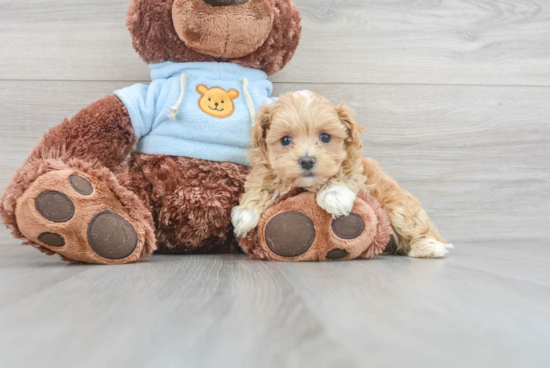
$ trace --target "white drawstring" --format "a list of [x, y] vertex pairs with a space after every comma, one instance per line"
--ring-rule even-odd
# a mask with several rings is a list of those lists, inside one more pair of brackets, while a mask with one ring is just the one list
[[181, 77], [181, 93], [179, 98], [177, 102], [174, 106], [170, 108], [171, 112], [167, 117], [171, 120], [175, 120], [178, 113], [179, 108], [183, 101], [184, 93], [185, 93], [186, 79], [190, 76], [187, 74], [182, 74]]
[[253, 102], [248, 90], [248, 86], [249, 82], [247, 78], [243, 78], [238, 81], [243, 83], [243, 90], [248, 107], [250, 112], [252, 125], [254, 122], [255, 114], [255, 110]]

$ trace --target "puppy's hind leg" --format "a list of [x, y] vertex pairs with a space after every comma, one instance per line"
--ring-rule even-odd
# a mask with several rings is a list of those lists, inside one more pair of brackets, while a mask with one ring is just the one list
[[421, 203], [410, 193], [399, 186], [394, 180], [382, 171], [375, 160], [365, 157], [363, 164], [367, 178], [367, 187], [369, 191], [378, 201], [386, 211], [398, 239], [397, 253], [405, 254], [411, 257], [420, 258], [438, 258], [445, 257], [453, 247], [443, 239], [427, 214], [422, 208]]

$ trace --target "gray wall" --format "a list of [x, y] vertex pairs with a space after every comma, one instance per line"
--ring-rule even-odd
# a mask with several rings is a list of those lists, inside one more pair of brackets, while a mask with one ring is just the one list
[[[359, 121], [367, 127], [364, 137], [368, 155], [377, 159], [383, 168], [420, 199], [446, 238], [452, 241], [467, 241], [515, 239], [549, 240], [548, 211], [550, 198], [550, 1], [443, 1], [297, 0], [303, 19], [304, 30], [302, 43], [294, 59], [286, 69], [273, 77], [277, 94], [290, 90], [309, 89], [323, 94], [335, 103], [344, 100], [358, 112]], [[0, 0], [0, 191], [8, 184], [10, 177], [45, 131], [84, 106], [120, 87], [149, 80], [148, 69], [133, 50], [123, 21], [129, 0], [19, 0]]]

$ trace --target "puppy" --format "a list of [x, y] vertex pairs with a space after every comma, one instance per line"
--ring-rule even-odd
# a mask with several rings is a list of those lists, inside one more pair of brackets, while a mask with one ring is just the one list
[[263, 213], [276, 198], [295, 188], [302, 188], [316, 193], [319, 206], [335, 217], [346, 216], [351, 212], [358, 192], [367, 189], [388, 213], [397, 241], [393, 251], [414, 257], [433, 258], [446, 256], [452, 246], [446, 244], [416, 198], [398, 186], [396, 182], [380, 170], [374, 160], [363, 157], [362, 127], [357, 124], [349, 108], [343, 103], [335, 108], [328, 100], [310, 91], [301, 91], [284, 95], [272, 105], [262, 106], [251, 132], [253, 149], [249, 153], [253, 168], [245, 184], [245, 192], [240, 203], [232, 212], [232, 221], [237, 236], [241, 237], [257, 226]]

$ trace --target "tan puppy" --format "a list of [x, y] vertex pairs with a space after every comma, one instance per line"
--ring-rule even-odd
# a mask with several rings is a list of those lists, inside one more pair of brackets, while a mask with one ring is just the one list
[[297, 187], [303, 188], [316, 193], [319, 206], [335, 217], [349, 215], [359, 190], [368, 190], [377, 199], [387, 212], [398, 239], [397, 251], [413, 257], [434, 258], [446, 256], [452, 247], [443, 240], [416, 198], [398, 186], [396, 182], [380, 170], [374, 160], [363, 157], [362, 127], [357, 124], [349, 108], [342, 103], [336, 108], [326, 99], [310, 91], [301, 91], [286, 94], [273, 104], [263, 106], [251, 131], [253, 148], [250, 152], [252, 170], [245, 185], [245, 192], [238, 207], [233, 208], [232, 220], [237, 236], [243, 236], [258, 225], [261, 216], [269, 205], [279, 196]]

